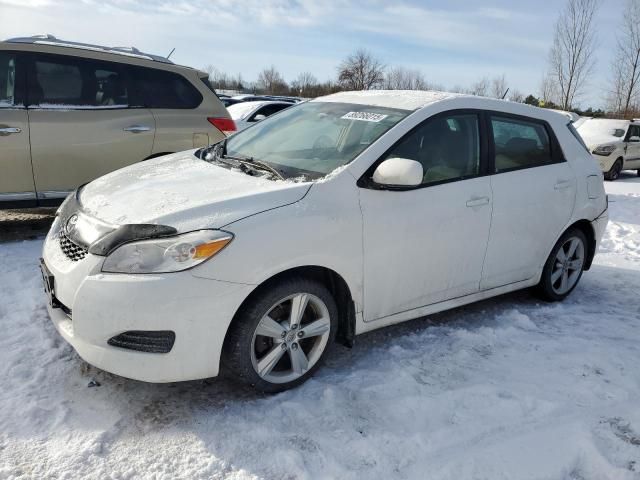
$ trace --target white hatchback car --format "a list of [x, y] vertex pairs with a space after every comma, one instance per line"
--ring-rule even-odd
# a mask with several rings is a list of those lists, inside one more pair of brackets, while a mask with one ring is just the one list
[[565, 117], [544, 110], [497, 100], [432, 92], [375, 91], [336, 94], [294, 106], [212, 147], [158, 158], [111, 173], [79, 189], [63, 203], [44, 245], [42, 267], [51, 318], [61, 335], [92, 365], [123, 376], [157, 383], [211, 377], [225, 371], [262, 391], [278, 391], [301, 383], [315, 371], [334, 340], [348, 345], [360, 333], [534, 285], [547, 300], [561, 300], [571, 292], [590, 265], [607, 222], [607, 201], [599, 168]]
[[625, 120], [603, 119], [587, 119], [576, 128], [604, 173], [604, 178], [611, 181], [616, 180], [623, 170], [636, 170], [640, 177], [640, 122]]

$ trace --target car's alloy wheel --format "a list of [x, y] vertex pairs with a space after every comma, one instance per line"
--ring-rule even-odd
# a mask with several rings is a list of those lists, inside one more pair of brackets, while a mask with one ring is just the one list
[[223, 367], [232, 377], [264, 392], [278, 392], [297, 385], [309, 378], [322, 362], [335, 337], [338, 324], [338, 309], [332, 294], [321, 282], [306, 277], [290, 277], [261, 287], [250, 297], [240, 310], [229, 329], [223, 349]]
[[578, 229], [569, 229], [556, 244], [544, 266], [538, 290], [546, 300], [555, 301], [564, 299], [576, 286], [582, 275], [586, 262], [587, 244], [585, 235]]
[[280, 300], [263, 316], [253, 334], [251, 356], [253, 368], [262, 379], [270, 383], [285, 383], [294, 381], [300, 378], [315, 365], [322, 355], [328, 342], [331, 326], [328, 308], [320, 298], [308, 293], [296, 293]]
[[581, 239], [577, 237], [569, 237], [557, 251], [555, 260], [551, 275], [551, 285], [555, 293], [559, 295], [563, 295], [569, 292], [576, 284], [581, 274], [584, 265], [585, 253], [584, 245]]
[[605, 179], [610, 181], [614, 181], [619, 178], [619, 176], [623, 168], [622, 160], [618, 158], [611, 168], [605, 175]]

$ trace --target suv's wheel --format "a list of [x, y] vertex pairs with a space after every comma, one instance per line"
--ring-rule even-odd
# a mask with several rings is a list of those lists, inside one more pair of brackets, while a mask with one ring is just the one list
[[623, 163], [622, 159], [618, 158], [612, 166], [610, 170], [603, 175], [606, 180], [613, 181], [619, 178], [619, 176], [623, 168]]
[[544, 299], [551, 301], [563, 300], [576, 286], [582, 275], [586, 260], [587, 248], [587, 241], [583, 232], [574, 228], [567, 231], [558, 241], [552, 250], [544, 266], [540, 282], [537, 287], [539, 292]]
[[230, 328], [223, 350], [223, 364], [235, 378], [263, 392], [277, 392], [296, 386], [308, 379], [320, 365], [329, 347], [333, 343], [337, 329], [338, 310], [332, 295], [324, 285], [311, 279], [295, 277], [284, 280], [261, 291], [244, 306]]

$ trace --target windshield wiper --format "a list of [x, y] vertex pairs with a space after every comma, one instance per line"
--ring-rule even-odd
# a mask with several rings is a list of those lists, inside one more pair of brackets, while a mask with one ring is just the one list
[[234, 160], [243, 164], [248, 165], [261, 170], [266, 171], [277, 177], [282, 180], [286, 180], [286, 178], [277, 170], [266, 163], [251, 157], [235, 156], [226, 154], [221, 158]]
[[207, 155], [212, 154], [212, 159], [231, 167], [238, 167], [238, 165], [234, 163], [224, 160], [228, 159], [238, 163], [246, 168], [249, 167], [258, 170], [266, 171], [282, 180], [286, 180], [286, 178], [277, 170], [266, 163], [251, 157], [228, 155], [226, 151], [227, 137], [225, 139], [212, 147], [204, 150], [201, 152], [200, 157], [206, 159]]

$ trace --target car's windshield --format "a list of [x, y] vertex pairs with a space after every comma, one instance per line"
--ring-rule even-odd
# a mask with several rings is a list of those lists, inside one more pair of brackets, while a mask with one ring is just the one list
[[363, 105], [331, 102], [307, 102], [285, 110], [228, 139], [225, 152], [230, 156], [252, 158], [268, 163], [289, 178], [303, 176], [309, 179], [319, 178], [350, 162], [378, 138], [410, 113], [406, 110]]

